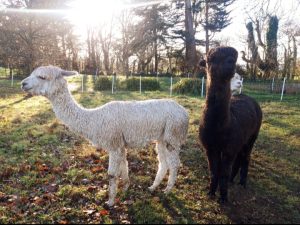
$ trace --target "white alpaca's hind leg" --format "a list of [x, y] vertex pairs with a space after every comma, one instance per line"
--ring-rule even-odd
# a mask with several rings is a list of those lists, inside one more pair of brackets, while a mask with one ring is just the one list
[[119, 178], [120, 174], [120, 166], [122, 161], [124, 157], [124, 153], [121, 149], [117, 149], [119, 150], [109, 152], [109, 166], [108, 170], [109, 182], [109, 198], [108, 202], [106, 202], [109, 207], [111, 207], [113, 206], [115, 202], [115, 198], [117, 193], [117, 179]]
[[127, 191], [129, 187], [130, 183], [128, 172], [128, 162], [126, 158], [126, 156], [122, 161], [122, 162], [120, 166], [120, 175], [122, 179], [124, 185], [123, 190], [123, 191]]
[[167, 150], [165, 144], [158, 142], [156, 148], [157, 146], [158, 159], [159, 163], [158, 167], [158, 171], [155, 178], [153, 185], [150, 187], [149, 188], [150, 191], [154, 191], [157, 188], [164, 178], [166, 176], [168, 169], [166, 158], [166, 152]]
[[169, 173], [168, 183], [166, 188], [164, 191], [165, 193], [169, 193], [175, 184], [177, 178], [178, 170], [180, 166], [179, 150], [175, 149], [171, 150], [167, 150], [166, 159], [168, 167], [170, 172]]

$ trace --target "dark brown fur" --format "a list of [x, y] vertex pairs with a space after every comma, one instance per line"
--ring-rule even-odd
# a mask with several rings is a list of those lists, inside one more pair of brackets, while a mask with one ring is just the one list
[[231, 97], [230, 80], [234, 75], [238, 53], [234, 48], [228, 47], [220, 47], [215, 49], [210, 50], [207, 57], [207, 71], [208, 77], [206, 103], [200, 123], [199, 136], [201, 142], [206, 151], [208, 159], [209, 167], [211, 174], [210, 189], [209, 194], [214, 196], [218, 186], [220, 187], [221, 201], [226, 203], [227, 199], [228, 181], [233, 181], [240, 168], [240, 184], [246, 186], [247, 177], [251, 151], [260, 129], [262, 118], [262, 112], [260, 107], [255, 100], [245, 95], [240, 95]]

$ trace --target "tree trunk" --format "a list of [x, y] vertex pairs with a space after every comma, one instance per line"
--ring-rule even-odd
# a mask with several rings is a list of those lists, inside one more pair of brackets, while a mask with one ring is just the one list
[[93, 75], [95, 71], [97, 66], [96, 65], [96, 49], [95, 51], [96, 45], [96, 41], [94, 37], [94, 34], [91, 39], [91, 70], [93, 71], [90, 71]]
[[193, 26], [192, 9], [190, 0], [185, 0], [185, 22], [186, 38], [185, 42], [186, 48], [186, 56], [187, 72], [191, 72], [194, 73], [194, 70], [197, 63], [196, 60], [196, 51], [195, 36], [195, 32]]
[[110, 69], [109, 54], [109, 52], [107, 50], [103, 49], [103, 54], [104, 60], [103, 58], [104, 67], [106, 72], [106, 76], [107, 75], [111, 74]]
[[294, 79], [296, 75], [297, 59], [297, 44], [295, 36], [293, 36], [293, 58], [292, 73], [292, 79]]
[[209, 9], [208, 0], [206, 0], [205, 3], [205, 39], [206, 55], [207, 55], [209, 51], [210, 43], [209, 37], [208, 22], [209, 15], [208, 13]]
[[154, 73], [157, 74], [158, 72], [158, 66], [159, 62], [158, 55], [158, 45], [157, 41], [158, 43], [156, 30], [155, 28], [155, 34], [154, 49]]

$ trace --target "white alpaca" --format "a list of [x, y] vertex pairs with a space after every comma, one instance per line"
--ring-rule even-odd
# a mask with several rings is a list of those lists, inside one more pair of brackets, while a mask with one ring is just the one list
[[242, 93], [241, 92], [241, 89], [243, 85], [243, 81], [241, 77], [238, 73], [235, 73], [232, 79], [231, 80], [230, 85], [231, 91], [233, 95], [238, 94]]
[[157, 188], [169, 170], [169, 177], [167, 187], [164, 192], [168, 193], [175, 184], [180, 163], [179, 154], [181, 146], [185, 143], [188, 129], [188, 124], [189, 120], [187, 111], [173, 100], [122, 101], [114, 101], [94, 109], [87, 109], [83, 108], [76, 103], [70, 93], [67, 87], [67, 82], [62, 76], [77, 75], [77, 72], [71, 71], [65, 71], [57, 67], [51, 66], [46, 66], [35, 69], [30, 76], [22, 81], [22, 89], [27, 92], [33, 95], [41, 95], [46, 97], [51, 101], [55, 115], [69, 127], [91, 141], [94, 146], [98, 148], [105, 149], [109, 154], [109, 166], [108, 170], [109, 180], [109, 198], [108, 205], [113, 207], [117, 190], [117, 179], [121, 178], [125, 184], [125, 190], [129, 187], [128, 164], [126, 157], [126, 148], [132, 148], [144, 146], [152, 141], [156, 141], [156, 146], [158, 154], [159, 166], [157, 174], [154, 183], [149, 189], [153, 191]]

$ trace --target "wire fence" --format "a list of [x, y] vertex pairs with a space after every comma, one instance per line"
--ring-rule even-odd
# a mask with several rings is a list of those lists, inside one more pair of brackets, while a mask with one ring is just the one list
[[[244, 79], [242, 88], [241, 88], [240, 92], [254, 97], [268, 101], [289, 101], [291, 100], [300, 102], [300, 81], [287, 80], [286, 78], [278, 79], [273, 78], [268, 80], [252, 80]], [[196, 89], [198, 89], [196, 94], [186, 94], [196, 97], [205, 98], [206, 88], [206, 78], [199, 79], [175, 77], [151, 77], [152, 79], [156, 79], [159, 84], [160, 89], [155, 91], [162, 93], [171, 97], [175, 95], [182, 95], [174, 90], [174, 89], [178, 83], [187, 80], [197, 83]], [[107, 94], [111, 94], [131, 92], [138, 92], [142, 94], [150, 91], [142, 85], [144, 80], [150, 78], [143, 76], [135, 76], [135, 79], [139, 79], [137, 90], [126, 90], [126, 88], [120, 86], [120, 81], [127, 79], [123, 76], [107, 76], [111, 81], [111, 87], [106, 92]], [[91, 92], [95, 91], [94, 86], [95, 81], [100, 77], [98, 76], [81, 74], [69, 80], [70, 89], [74, 91], [87, 92], [87, 91]], [[6, 85], [10, 85], [12, 87], [20, 82], [20, 79], [13, 74], [10, 77], [6, 76], [0, 76], [0, 78], [6, 80]]]
[[[249, 95], [253, 97], [268, 101], [287, 101], [291, 100], [300, 102], [300, 81], [287, 80], [286, 78], [281, 79], [277, 79], [273, 79], [265, 80], [254, 80], [256, 81], [245, 79], [243, 81], [243, 86], [239, 92]], [[191, 80], [191, 82], [197, 83], [196, 89], [198, 88], [197, 94], [186, 94], [195, 97], [205, 98], [206, 92], [206, 79], [202, 78], [196, 79], [191, 78], [171, 77], [157, 77], [155, 78], [151, 77], [152, 79], [156, 79], [160, 86], [159, 92], [171, 96], [182, 95], [175, 91], [177, 84], [185, 80]], [[120, 93], [133, 92], [133, 90], [127, 90], [119, 86], [120, 82], [117, 81], [127, 79], [122, 76], [111, 76], [110, 79], [112, 80], [111, 85], [111, 91], [106, 91], [107, 94], [113, 94]], [[81, 87], [80, 89], [82, 92], [87, 91], [94, 91], [92, 83], [89, 79], [93, 76], [81, 75]], [[149, 79], [149, 77], [139, 76], [135, 77], [135, 79], [139, 79], [139, 86], [134, 91], [141, 94], [149, 92], [143, 85], [145, 79]], [[92, 80], [98, 79], [94, 75]]]

